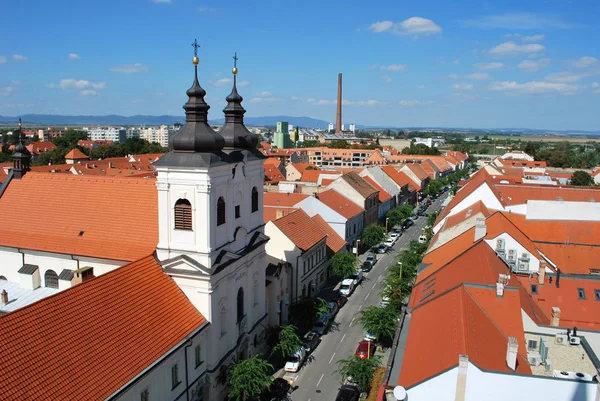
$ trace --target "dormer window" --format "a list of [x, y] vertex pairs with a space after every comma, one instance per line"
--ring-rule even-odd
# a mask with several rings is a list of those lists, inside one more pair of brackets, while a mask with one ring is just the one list
[[192, 230], [192, 210], [190, 202], [186, 199], [179, 199], [176, 203], [174, 208], [175, 224], [175, 229], [188, 230]]
[[226, 208], [225, 202], [223, 197], [219, 197], [219, 198], [217, 202], [217, 226], [219, 226], [225, 224], [226, 220], [225, 216]]

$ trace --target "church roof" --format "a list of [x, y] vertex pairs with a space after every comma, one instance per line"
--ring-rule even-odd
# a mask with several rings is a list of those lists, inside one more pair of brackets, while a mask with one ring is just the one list
[[71, 159], [69, 160], [78, 159], [89, 159], [89, 157], [79, 150], [80, 149], [74, 148], [65, 155], [65, 159]]
[[[19, 180], [12, 180], [0, 198], [0, 219], [3, 223], [0, 229], [0, 246], [12, 247], [117, 260], [131, 261], [153, 252], [158, 242], [158, 203], [155, 179], [93, 177], [29, 172]], [[22, 216], [14, 211], [22, 209], [25, 200], [27, 205], [35, 205], [35, 220], [27, 224], [22, 224]]]
[[173, 280], [163, 272], [152, 255], [141, 259], [15, 311], [0, 317], [0, 348], [4, 354], [0, 361], [0, 399], [66, 399], [93, 400], [104, 399], [113, 394], [206, 322], [205, 318], [191, 303]]
[[317, 223], [310, 218], [301, 208], [299, 210], [273, 221], [273, 224], [299, 248], [303, 251], [307, 251], [314, 246], [327, 237], [327, 233], [322, 230]]

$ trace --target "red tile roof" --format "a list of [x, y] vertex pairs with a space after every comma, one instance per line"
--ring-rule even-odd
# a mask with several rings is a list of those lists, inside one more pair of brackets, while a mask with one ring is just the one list
[[349, 219], [364, 212], [364, 209], [360, 207], [353, 202], [348, 199], [334, 190], [328, 190], [317, 194], [317, 198], [323, 203], [347, 219]]
[[41, 142], [34, 142], [29, 145], [25, 147], [33, 154], [38, 155], [41, 153], [52, 150], [57, 148], [57, 146], [53, 143], [49, 141], [45, 141]]
[[[0, 199], [0, 221], [4, 222], [0, 230], [0, 245], [10, 247], [128, 261], [133, 261], [154, 251], [158, 242], [158, 196], [154, 179], [116, 178], [92, 177], [28, 172], [21, 180], [12, 180]], [[36, 215], [33, 228], [30, 224], [23, 225], [22, 215], [13, 211], [22, 209], [24, 200], [31, 204], [35, 204]]]
[[[565, 273], [574, 274], [590, 274], [594, 268], [596, 270], [600, 269], [600, 245], [553, 244], [536, 242], [535, 244], [540, 251]], [[600, 289], [600, 282], [597, 287]]]
[[415, 176], [422, 181], [427, 179], [429, 176], [425, 170], [419, 165], [421, 164], [411, 163], [407, 163], [404, 165], [412, 171]]
[[203, 317], [169, 276], [163, 273], [153, 256], [149, 256], [0, 317], [0, 346], [3, 356], [0, 360], [0, 400], [52, 399], [57, 400], [98, 400], [107, 398], [206, 322]]
[[464, 162], [464, 161], [468, 160], [468, 156], [465, 154], [459, 151], [447, 151], [446, 154], [455, 158], [460, 161]]
[[265, 224], [269, 222], [269, 221], [273, 221], [277, 219], [299, 210], [299, 208], [289, 207], [284, 208], [278, 207], [273, 207], [265, 206], [263, 210], [263, 219]]
[[273, 183], [277, 183], [281, 181], [285, 181], [286, 177], [280, 172], [278, 168], [277, 168], [272, 165], [267, 164], [264, 166], [265, 174], [265, 181], [268, 182]]
[[273, 224], [297, 246], [301, 251], [306, 251], [316, 245], [327, 237], [327, 234], [301, 209], [274, 221]]
[[327, 175], [339, 175], [343, 174], [342, 171], [338, 170], [306, 170], [302, 173], [302, 177], [300, 181], [305, 182], [310, 182], [317, 183], [319, 179], [320, 175], [324, 174]]
[[264, 162], [265, 166], [269, 165], [275, 168], [278, 168], [281, 164], [281, 160], [275, 157], [267, 157]]
[[332, 253], [336, 253], [345, 248], [347, 244], [345, 240], [341, 237], [337, 233], [318, 213], [311, 218], [327, 235], [327, 239], [326, 241], [327, 247]]
[[65, 159], [73, 160], [82, 159], [89, 159], [89, 157], [79, 150], [80, 149], [74, 148], [65, 155]]
[[379, 191], [379, 202], [383, 203], [391, 199], [391, 195], [387, 192], [369, 176], [364, 176], [366, 177], [363, 177], [366, 181]]
[[310, 168], [311, 166], [311, 170], [320, 170], [318, 167], [312, 164], [308, 163], [291, 163], [292, 166], [301, 174], [303, 174], [309, 166]]
[[529, 200], [558, 200], [559, 198], [567, 202], [569, 201], [574, 202], [578, 201], [583, 202], [587, 202], [591, 200], [600, 201], [600, 188], [586, 187], [582, 188], [562, 186], [534, 185], [507, 185], [497, 184], [495, 187], [507, 205], [525, 204]]
[[509, 219], [534, 242], [544, 242], [560, 244], [567, 242], [573, 244], [578, 244], [597, 245], [600, 238], [600, 222], [582, 221], [539, 220], [529, 220], [523, 215], [512, 213], [504, 215]]
[[381, 166], [382, 171], [388, 175], [395, 183], [401, 187], [406, 186], [413, 183], [413, 181], [409, 179], [407, 175], [405, 174], [400, 174], [397, 169], [392, 166]]
[[309, 197], [311, 195], [295, 193], [273, 192], [265, 192], [263, 200], [265, 206], [290, 207], [295, 206], [296, 204]]
[[444, 230], [452, 227], [463, 222], [469, 218], [478, 214], [482, 214], [485, 218], [491, 215], [491, 213], [482, 201], [477, 201], [477, 202], [465, 209], [453, 215], [449, 216], [445, 223], [443, 228]]

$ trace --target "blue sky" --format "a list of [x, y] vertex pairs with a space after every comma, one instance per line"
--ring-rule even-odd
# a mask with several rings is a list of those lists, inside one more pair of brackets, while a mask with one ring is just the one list
[[477, 127], [513, 127], [600, 130], [600, 30], [597, 20], [600, 15], [600, 1], [511, 0], [495, 1], [363, 1], [269, 0], [240, 1], [152, 0], [103, 1], [25, 0], [2, 3], [3, 33], [0, 37], [0, 115], [13, 116], [30, 113], [85, 115], [183, 114], [185, 91], [191, 84], [193, 75], [191, 44], [196, 37], [200, 45], [200, 80], [211, 106], [209, 118], [221, 118], [224, 99], [231, 89], [232, 53], [238, 52], [240, 90], [248, 116], [283, 115], [308, 116], [334, 122], [337, 72], [344, 73], [344, 122], [374, 125]]

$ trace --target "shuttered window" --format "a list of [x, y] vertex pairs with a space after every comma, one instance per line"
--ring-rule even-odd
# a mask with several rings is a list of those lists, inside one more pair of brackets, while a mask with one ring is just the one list
[[219, 197], [218, 201], [217, 202], [217, 226], [224, 224], [226, 220], [225, 217], [226, 206], [223, 197]]
[[257, 212], [259, 207], [258, 204], [258, 200], [259, 202], [258, 196], [258, 192], [256, 187], [253, 187], [252, 190], [251, 198], [252, 206], [252, 210], [251, 208], [252, 213]]
[[175, 205], [175, 228], [178, 229], [188, 230], [192, 230], [192, 210], [191, 205], [189, 201], [185, 199], [179, 199]]

